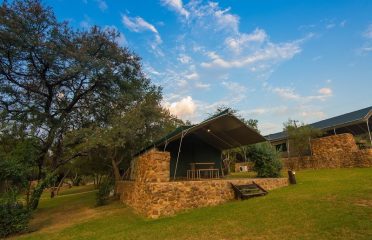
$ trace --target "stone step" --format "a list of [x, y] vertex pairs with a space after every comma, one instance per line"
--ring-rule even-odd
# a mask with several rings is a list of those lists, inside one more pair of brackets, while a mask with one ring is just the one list
[[237, 198], [243, 199], [247, 199], [251, 197], [260, 196], [266, 195], [268, 193], [264, 189], [255, 183], [247, 185], [235, 185], [231, 183], [231, 185], [235, 193]]

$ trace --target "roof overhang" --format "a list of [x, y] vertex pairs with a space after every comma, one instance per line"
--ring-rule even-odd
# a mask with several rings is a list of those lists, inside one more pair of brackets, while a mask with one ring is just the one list
[[[204, 141], [211, 145], [220, 150], [224, 150], [257, 143], [267, 141], [258, 131], [247, 125], [234, 115], [228, 112], [228, 113], [209, 119], [199, 124], [185, 130], [170, 138], [165, 141], [168, 143], [177, 140], [190, 134], [194, 134]], [[158, 146], [164, 145], [164, 142], [157, 145]]]
[[[316, 126], [321, 122], [328, 121], [329, 119], [324, 120], [314, 123], [308, 125], [319, 129], [323, 131], [328, 131], [336, 129], [347, 128], [345, 129], [350, 128], [354, 126], [362, 124], [366, 124], [372, 116], [372, 110], [369, 110], [366, 114], [357, 118], [355, 118], [349, 121], [340, 122], [336, 124], [331, 123], [327, 125], [320, 127]], [[286, 132], [279, 132], [277, 133], [276, 133], [265, 136], [268, 140], [272, 143], [280, 142], [287, 139], [287, 135]], [[336, 118], [341, 116], [337, 116], [333, 118]], [[278, 137], [274, 136], [278, 134]]]

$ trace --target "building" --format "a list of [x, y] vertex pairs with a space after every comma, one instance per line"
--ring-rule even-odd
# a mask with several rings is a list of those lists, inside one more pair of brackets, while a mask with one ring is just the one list
[[266, 141], [266, 140], [260, 133], [243, 122], [228, 110], [222, 112], [213, 116], [198, 124], [189, 126], [183, 126], [176, 129], [139, 153], [145, 152], [153, 148], [170, 153], [170, 177], [173, 179], [180, 179], [190, 177], [188, 174], [196, 174], [192, 171], [197, 167], [207, 169], [212, 168], [219, 172], [214, 175], [223, 176], [222, 165], [222, 151], [224, 150]]
[[[315, 128], [321, 129], [323, 132], [323, 136], [329, 136], [338, 134], [349, 133], [355, 136], [360, 136], [364, 138], [368, 142], [372, 144], [371, 129], [372, 131], [372, 122], [371, 118], [372, 114], [372, 106], [337, 116], [313, 123], [309, 125]], [[288, 141], [286, 132], [283, 131], [265, 136], [265, 138], [281, 152], [286, 152], [288, 149]]]
[[116, 189], [121, 201], [131, 207], [135, 212], [150, 218], [157, 218], [161, 216], [168, 216], [187, 209], [216, 205], [234, 199], [234, 191], [231, 184], [240, 185], [259, 184], [261, 189], [269, 190], [289, 185], [287, 178], [254, 178], [228, 179], [224, 178], [222, 168], [223, 160], [221, 155], [223, 150], [256, 143], [266, 141], [257, 131], [247, 125], [229, 111], [224, 111], [196, 125], [180, 127], [137, 154], [132, 161], [129, 179], [116, 182]]

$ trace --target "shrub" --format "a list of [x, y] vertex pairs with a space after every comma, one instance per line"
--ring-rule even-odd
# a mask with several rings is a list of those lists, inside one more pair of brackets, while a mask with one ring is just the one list
[[108, 177], [107, 177], [102, 180], [98, 187], [98, 191], [96, 197], [96, 206], [101, 206], [107, 204], [107, 202], [110, 196], [111, 191], [113, 191], [114, 187], [114, 182], [112, 178]]
[[26, 230], [30, 217], [30, 211], [24, 207], [22, 203], [17, 201], [15, 192], [9, 192], [5, 196], [0, 197], [0, 237], [5, 237], [11, 234], [17, 233]]
[[261, 143], [250, 146], [248, 150], [248, 154], [247, 154], [253, 163], [253, 171], [257, 172], [257, 176], [262, 178], [269, 177], [279, 177], [281, 169], [282, 169], [282, 165], [280, 161], [279, 153], [275, 149], [275, 148], [268, 143]]

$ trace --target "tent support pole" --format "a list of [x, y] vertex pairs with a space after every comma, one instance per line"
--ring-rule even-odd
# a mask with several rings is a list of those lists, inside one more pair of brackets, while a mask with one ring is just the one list
[[287, 155], [288, 159], [290, 156], [290, 150], [289, 139], [287, 139], [287, 153], [288, 157]]
[[336, 135], [336, 129], [334, 127], [333, 131], [334, 129], [334, 135]]
[[173, 178], [174, 180], [176, 179], [176, 175], [178, 164], [178, 162], [181, 150], [182, 143], [183, 139], [187, 132], [187, 131], [184, 132], [183, 130], [181, 136], [179, 147], [179, 148], [177, 156], [175, 169]]
[[368, 131], [371, 144], [372, 146], [372, 141], [371, 132], [369, 126], [369, 117], [366, 122]]
[[168, 144], [168, 139], [166, 139], [163, 152], [165, 152], [166, 148]]

